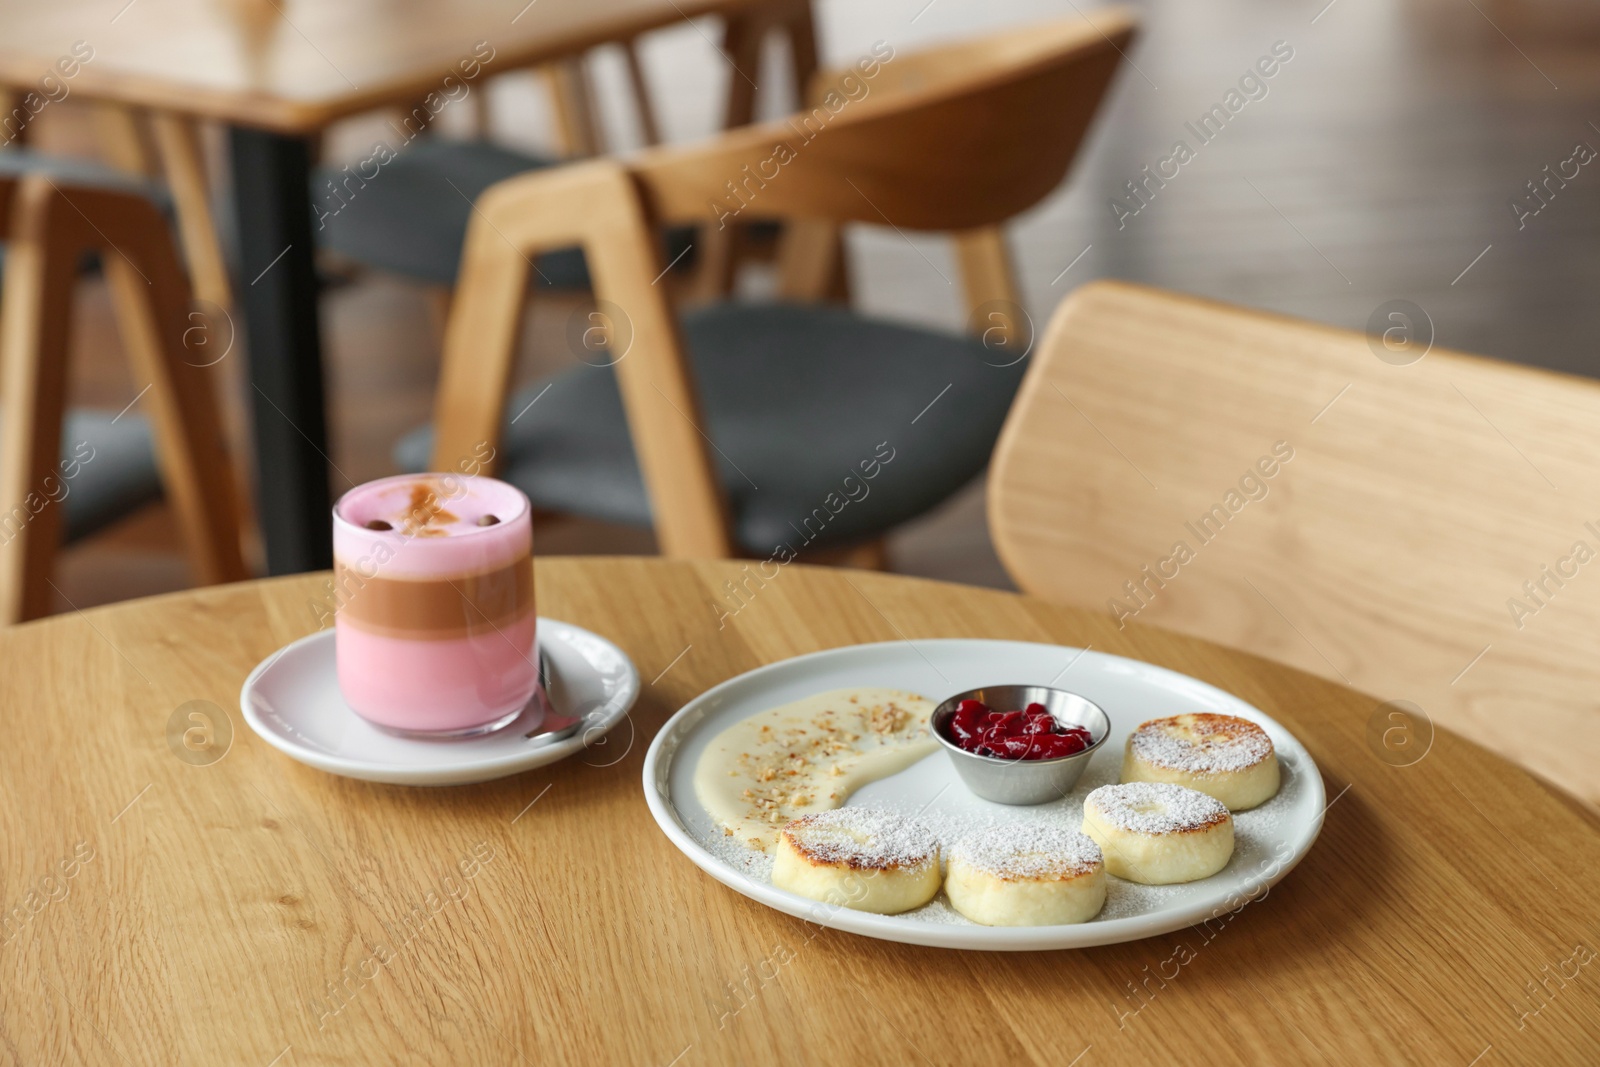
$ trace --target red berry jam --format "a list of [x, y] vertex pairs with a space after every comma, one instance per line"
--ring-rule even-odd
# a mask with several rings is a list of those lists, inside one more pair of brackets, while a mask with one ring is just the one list
[[1020, 711], [998, 711], [975, 699], [961, 701], [948, 726], [950, 737], [962, 750], [980, 755], [1005, 759], [1040, 760], [1056, 759], [1084, 751], [1092, 742], [1092, 736], [1086, 728], [1074, 725], [1066, 726], [1058, 723], [1043, 704], [1032, 703]]

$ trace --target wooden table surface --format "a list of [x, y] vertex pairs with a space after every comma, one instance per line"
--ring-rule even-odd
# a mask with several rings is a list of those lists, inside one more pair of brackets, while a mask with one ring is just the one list
[[[1402, 767], [1369, 723], [1379, 702], [1309, 675], [1183, 637], [1003, 593], [862, 572], [787, 567], [719, 630], [723, 585], [741, 565], [630, 559], [551, 560], [538, 564], [539, 611], [612, 637], [633, 657], [646, 683], [639, 704], [599, 749], [517, 777], [474, 787], [423, 790], [345, 780], [293, 763], [249, 732], [236, 705], [243, 676], [276, 648], [315, 629], [321, 575], [208, 589], [59, 617], [0, 633], [0, 699], [10, 726], [0, 771], [0, 1063], [210, 1064], [879, 1063], [1266, 1063], [1593, 1064], [1600, 1045], [1599, 835], [1589, 810], [1473, 743], [1441, 731], [1423, 759]], [[852, 643], [940, 636], [1009, 638], [1083, 645], [1159, 663], [1231, 690], [1291, 727], [1321, 765], [1331, 801], [1321, 838], [1303, 863], [1265, 897], [1214, 924], [1119, 946], [1035, 954], [963, 953], [880, 942], [811, 926], [746, 899], [706, 877], [655, 828], [642, 795], [641, 762], [650, 738], [679, 706], [720, 680], [788, 656]], [[212, 757], [179, 759], [167, 736], [200, 701], [217, 705]]]
[[312, 133], [340, 117], [441, 90], [441, 81], [483, 41], [494, 51], [482, 75], [491, 76], [706, 14], [728, 14], [750, 5], [750, 0], [298, 0], [0, 0], [0, 85], [30, 90], [78, 40], [93, 48], [93, 55], [65, 85], [70, 93], [171, 110], [291, 133]]

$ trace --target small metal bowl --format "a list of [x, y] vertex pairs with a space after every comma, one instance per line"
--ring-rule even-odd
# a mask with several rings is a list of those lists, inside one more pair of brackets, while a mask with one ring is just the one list
[[[1009, 805], [1032, 805], [1062, 798], [1075, 786], [1091, 759], [1110, 734], [1110, 719], [1099, 706], [1076, 694], [1043, 686], [1003, 685], [969, 690], [948, 698], [933, 711], [930, 722], [932, 733], [942, 743], [967, 787], [980, 798]], [[982, 755], [962, 750], [950, 736], [949, 725], [961, 701], [974, 698], [999, 711], [1021, 710], [1031, 703], [1043, 704], [1060, 725], [1081, 726], [1089, 730], [1092, 742], [1086, 749], [1072, 755], [1049, 760], [1031, 760]]]

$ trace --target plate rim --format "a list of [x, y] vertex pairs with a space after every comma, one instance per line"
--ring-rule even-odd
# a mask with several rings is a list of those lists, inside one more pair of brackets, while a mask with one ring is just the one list
[[[1299, 864], [1320, 836], [1328, 804], [1320, 768], [1300, 738], [1284, 724], [1241, 697], [1204, 680], [1148, 661], [1078, 646], [1004, 639], [955, 637], [859, 643], [818, 650], [764, 664], [724, 680], [687, 701], [657, 731], [646, 752], [641, 778], [647, 805], [659, 829], [693, 863], [723, 885], [777, 911], [826, 927], [880, 940], [969, 951], [1043, 951], [1101, 946], [1140, 940], [1183, 929], [1217, 915], [1221, 904], [1207, 901], [1104, 922], [1030, 927], [988, 927], [920, 922], [830, 906], [752, 879], [712, 854], [680, 823], [666, 787], [672, 753], [662, 756], [670, 737], [674, 754], [689, 729], [682, 722], [726, 690], [757, 675], [795, 664], [845, 653], [910, 646], [919, 653], [922, 646], [957, 643], [1015, 646], [1095, 654], [1206, 687], [1248, 708], [1292, 740], [1310, 791], [1307, 800], [1318, 808], [1316, 816], [1293, 837], [1293, 853], [1262, 878], [1247, 881], [1225, 900], [1243, 899], [1241, 906], [1260, 899]], [[662, 759], [669, 758], [664, 774]]]
[[556, 743], [479, 762], [440, 767], [398, 767], [394, 764], [332, 755], [296, 745], [262, 721], [249, 696], [272, 665], [299, 646], [332, 640], [336, 632], [331, 628], [319, 630], [283, 645], [257, 664], [246, 677], [239, 694], [240, 712], [254, 734], [296, 762], [342, 777], [397, 785], [442, 786], [477, 784], [502, 778], [558, 761], [587, 747], [626, 717], [640, 696], [640, 676], [636, 664], [616, 642], [576, 624], [536, 615], [536, 634], [548, 626], [585, 636], [609, 648], [626, 668], [624, 681], [599, 727], [590, 727]]

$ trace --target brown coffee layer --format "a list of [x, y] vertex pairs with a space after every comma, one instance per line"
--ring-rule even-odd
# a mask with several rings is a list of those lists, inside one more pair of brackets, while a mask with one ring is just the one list
[[334, 587], [339, 606], [338, 620], [372, 634], [414, 640], [442, 640], [493, 634], [530, 613], [534, 607], [532, 558], [524, 558], [510, 565], [482, 573], [439, 579], [403, 579], [364, 576], [340, 560], [335, 562]]

